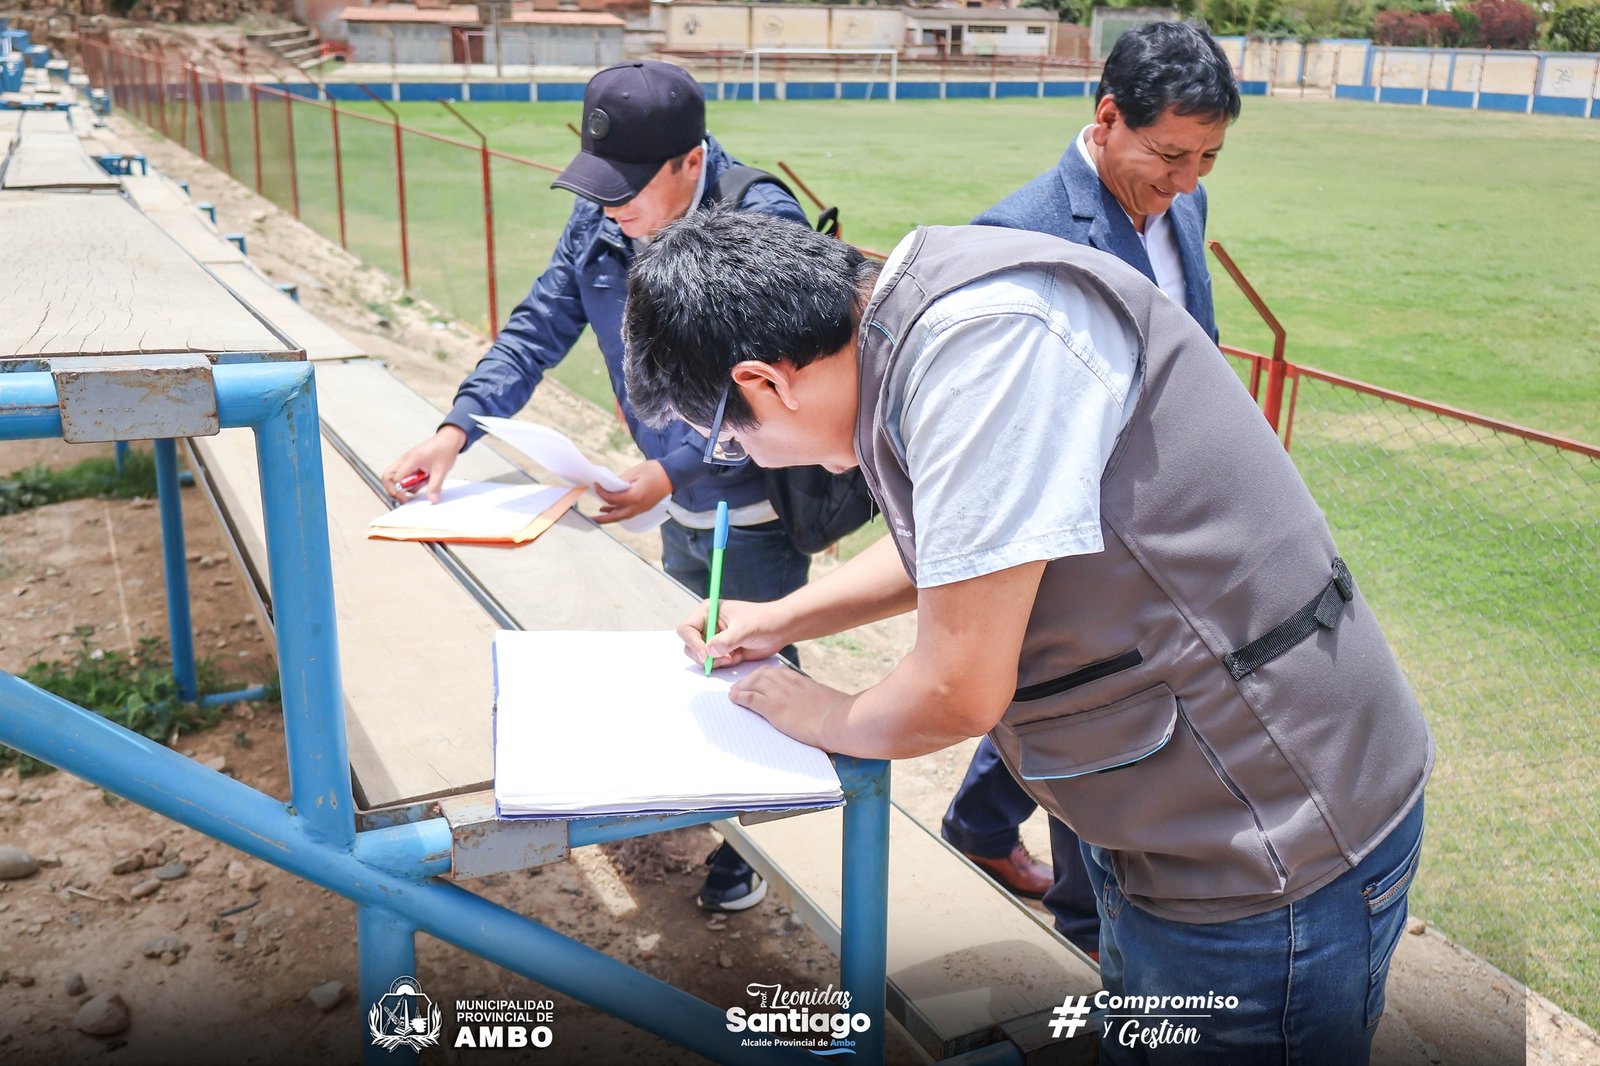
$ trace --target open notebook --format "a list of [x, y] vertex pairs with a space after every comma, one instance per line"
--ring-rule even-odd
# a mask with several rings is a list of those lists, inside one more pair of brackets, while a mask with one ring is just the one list
[[727, 694], [734, 681], [762, 664], [748, 664], [717, 671], [710, 677], [683, 655], [681, 640], [672, 632], [500, 632], [495, 636], [495, 796], [500, 817], [567, 817], [717, 810], [735, 811], [833, 806], [843, 802], [840, 782], [826, 753], [785, 736], [758, 715], [732, 703]]

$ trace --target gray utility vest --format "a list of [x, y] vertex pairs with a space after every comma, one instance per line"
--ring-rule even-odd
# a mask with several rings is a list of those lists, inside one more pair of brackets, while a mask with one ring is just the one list
[[880, 419], [887, 379], [911, 326], [940, 296], [998, 272], [1028, 265], [1101, 293], [1137, 330], [1142, 377], [1135, 412], [1117, 440], [1099, 488], [1105, 551], [1047, 563], [1022, 646], [1015, 697], [991, 735], [1009, 769], [1045, 809], [1105, 850], [1124, 895], [1157, 916], [1192, 923], [1220, 922], [1271, 910], [1309, 894], [1354, 866], [1388, 834], [1419, 799], [1435, 755], [1428, 728], [1371, 611], [1335, 551], [1329, 528], [1282, 446], [1229, 366], [1192, 318], [1134, 270], [1107, 254], [1044, 235], [984, 226], [919, 229], [910, 252], [865, 309], [859, 340], [860, 404], [855, 450], [913, 581], [917, 572], [911, 481]]

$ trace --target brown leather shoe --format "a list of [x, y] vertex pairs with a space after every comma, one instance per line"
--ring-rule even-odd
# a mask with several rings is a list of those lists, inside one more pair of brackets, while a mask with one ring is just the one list
[[1033, 858], [1020, 841], [1006, 858], [992, 858], [962, 853], [971, 861], [982, 869], [1002, 886], [1016, 895], [1036, 899], [1042, 898], [1052, 885], [1054, 880], [1052, 867]]

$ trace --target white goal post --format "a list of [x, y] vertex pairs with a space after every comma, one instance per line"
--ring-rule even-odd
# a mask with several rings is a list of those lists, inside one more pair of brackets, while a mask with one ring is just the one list
[[752, 72], [751, 76], [752, 102], [759, 103], [761, 98], [761, 85], [760, 78], [762, 57], [821, 59], [845, 56], [852, 57], [874, 57], [868, 81], [869, 86], [877, 83], [881, 62], [886, 56], [889, 62], [889, 72], [887, 86], [887, 97], [890, 102], [895, 102], [898, 73], [898, 50], [888, 48], [755, 48], [744, 50], [741, 57], [741, 67], [745, 56], [750, 58]]

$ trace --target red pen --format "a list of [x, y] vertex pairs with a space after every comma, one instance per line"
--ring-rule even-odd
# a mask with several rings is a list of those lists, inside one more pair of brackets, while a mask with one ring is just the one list
[[403, 478], [399, 483], [399, 487], [403, 490], [410, 492], [428, 481], [428, 475], [426, 471], [419, 469]]

